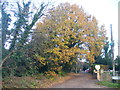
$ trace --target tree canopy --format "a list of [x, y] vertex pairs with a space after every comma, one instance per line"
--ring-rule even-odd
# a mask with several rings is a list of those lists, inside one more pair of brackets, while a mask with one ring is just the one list
[[[32, 35], [32, 30], [38, 20], [41, 19], [42, 16], [44, 16], [45, 12], [47, 9], [48, 3], [41, 3], [38, 9], [35, 5], [35, 4], [30, 1], [26, 2], [22, 1], [14, 2], [13, 3], [8, 1], [9, 2], [3, 1], [0, 3], [1, 9], [1, 26], [2, 24], [1, 28], [0, 26], [2, 34], [1, 40], [2, 38], [2, 59], [0, 62], [0, 67], [2, 70], [2, 72], [3, 76], [12, 75], [20, 76], [24, 74], [24, 75], [29, 73], [30, 74], [36, 71], [36, 70], [34, 67], [34, 61], [29, 57], [28, 52], [29, 47], [30, 39]], [[7, 49], [6, 46], [6, 45], [8, 45]]]
[[[102, 52], [101, 52], [103, 47], [105, 44], [106, 37], [105, 36], [105, 31], [104, 26], [98, 26], [98, 23], [95, 17], [87, 14], [84, 12], [83, 8], [80, 8], [75, 4], [72, 5], [68, 3], [63, 3], [49, 10], [47, 15], [44, 17], [43, 21], [39, 22], [35, 31], [35, 32], [39, 32], [38, 34], [34, 34], [33, 36], [33, 40], [36, 41], [39, 39], [39, 35], [42, 35], [48, 39], [47, 43], [49, 47], [47, 47], [42, 51], [43, 55], [39, 53], [35, 54], [35, 59], [36, 59], [41, 63], [44, 65], [48, 65], [52, 64], [52, 69], [57, 71], [58, 70], [63, 68], [68, 65], [71, 65], [76, 62], [77, 57], [78, 59], [78, 54], [80, 59], [85, 59], [89, 61], [90, 63], [94, 63], [95, 61], [95, 56], [99, 56]], [[39, 41], [35, 43], [39, 45]]]
[[[7, 54], [3, 53], [5, 54], [2, 63], [1, 61], [1, 66], [4, 62], [4, 66], [8, 69], [4, 69], [4, 75], [8, 72], [14, 74], [12, 75], [21, 76], [26, 73], [27, 74], [39, 73], [43, 73], [47, 75], [54, 75], [52, 76], [59, 74], [63, 71], [68, 72], [70, 72], [75, 65], [79, 62], [78, 57], [80, 60], [85, 59], [91, 64], [95, 62], [96, 57], [100, 56], [104, 47], [106, 39], [106, 33], [103, 25], [99, 26], [97, 21], [95, 17], [90, 15], [86, 13], [82, 7], [81, 8], [75, 4], [63, 3], [57, 6], [50, 9], [46, 10], [47, 4], [41, 3], [40, 8], [35, 11], [37, 12], [32, 12], [31, 6], [29, 6], [33, 3], [29, 2], [25, 3], [26, 2], [19, 3], [21, 2], [17, 2], [16, 4], [17, 6], [15, 11], [14, 12], [16, 19], [13, 24], [15, 26], [10, 29], [9, 27], [8, 29], [10, 22], [11, 24], [11, 20], [13, 20], [9, 14], [6, 9], [2, 7], [3, 12], [2, 15], [3, 16], [2, 23], [4, 23], [2, 29], [3, 34], [5, 38], [2, 38], [4, 43], [3, 44], [3, 48]], [[7, 50], [4, 46], [6, 42], [9, 42], [10, 46], [8, 50]], [[5, 23], [4, 21], [5, 17], [7, 19]], [[34, 25], [36, 27], [33, 29]], [[11, 38], [6, 38], [9, 36]], [[6, 62], [4, 61], [9, 60]]]
[[[38, 20], [39, 19], [44, 15], [44, 12], [48, 4], [42, 3], [41, 4], [37, 11], [33, 13], [34, 12], [30, 10], [35, 10], [30, 8], [31, 6], [31, 2], [29, 1], [25, 3], [24, 1], [22, 2], [17, 2], [13, 4], [12, 4], [8, 2], [1, 2], [1, 13], [2, 17], [1, 22], [2, 28], [1, 26], [2, 34], [2, 43], [3, 53], [3, 57], [2, 57], [3, 59], [0, 64], [0, 68], [4, 62], [17, 50], [18, 50], [29, 42], [29, 36], [30, 38], [31, 31], [33, 28], [33, 27]], [[9, 48], [10, 49], [6, 51], [5, 44], [7, 42], [8, 42], [10, 46]], [[13, 7], [16, 9], [9, 10], [7, 7], [8, 4], [8, 7], [13, 8]], [[12, 22], [13, 23], [12, 28], [9, 26]], [[12, 17], [13, 15], [13, 19]]]

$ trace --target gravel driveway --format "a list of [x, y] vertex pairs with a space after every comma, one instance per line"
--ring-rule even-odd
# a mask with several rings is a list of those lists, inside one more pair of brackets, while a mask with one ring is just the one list
[[98, 80], [94, 79], [92, 75], [90, 74], [84, 73], [81, 73], [74, 75], [73, 78], [60, 84], [54, 86], [51, 88], [107, 88], [107, 87], [95, 84]]

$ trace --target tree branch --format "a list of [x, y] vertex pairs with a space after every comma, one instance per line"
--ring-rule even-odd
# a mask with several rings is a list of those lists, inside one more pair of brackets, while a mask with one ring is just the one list
[[10, 52], [0, 63], [0, 68], [2, 68], [3, 63], [16, 51], [14, 50]]

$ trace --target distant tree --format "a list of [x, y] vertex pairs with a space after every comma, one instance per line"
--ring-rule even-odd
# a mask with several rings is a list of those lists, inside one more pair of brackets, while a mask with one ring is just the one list
[[120, 75], [120, 56], [116, 56], [118, 57], [115, 59], [116, 67], [116, 69]]
[[106, 45], [105, 43], [103, 50], [103, 54], [102, 52], [101, 55], [97, 57], [95, 57], [96, 62], [94, 63], [99, 64], [108, 65], [110, 70], [111, 68], [112, 70], [112, 62], [111, 51], [110, 46], [108, 41], [106, 41]]

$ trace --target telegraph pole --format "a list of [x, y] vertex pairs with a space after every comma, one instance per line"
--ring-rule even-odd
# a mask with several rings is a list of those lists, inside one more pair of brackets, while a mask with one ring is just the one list
[[114, 54], [114, 43], [112, 30], [112, 24], [110, 24], [111, 37], [111, 44], [110, 42], [111, 48], [111, 54], [112, 58], [113, 70], [113, 76], [115, 76], [115, 67]]
[[[118, 25], [118, 55], [120, 58], [120, 25]], [[118, 3], [118, 23], [120, 23], [120, 0]]]

